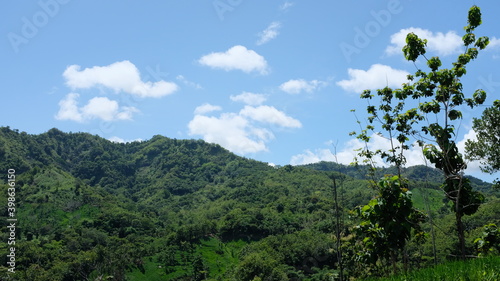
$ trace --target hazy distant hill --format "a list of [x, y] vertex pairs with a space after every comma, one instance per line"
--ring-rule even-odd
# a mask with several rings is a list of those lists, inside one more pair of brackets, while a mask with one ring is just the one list
[[[403, 169], [402, 175], [418, 186], [424, 186], [429, 188], [438, 189], [443, 181], [444, 179], [441, 171], [434, 168], [422, 165], [408, 167]], [[369, 166], [364, 165], [354, 166], [348, 166], [335, 163], [322, 161], [322, 162], [304, 165], [302, 166], [309, 169], [324, 171], [334, 171], [342, 173], [358, 179], [365, 179], [369, 178]], [[470, 180], [475, 189], [491, 194], [492, 193], [500, 195], [499, 191], [492, 190], [492, 184], [471, 176], [467, 176]], [[388, 168], [379, 168], [376, 172], [376, 179], [381, 177], [386, 174], [397, 174], [396, 168], [392, 167]]]

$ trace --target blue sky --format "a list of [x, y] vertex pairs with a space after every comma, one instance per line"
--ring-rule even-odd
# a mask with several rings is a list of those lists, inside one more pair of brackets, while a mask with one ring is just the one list
[[[239, 155], [278, 165], [311, 163], [323, 160], [350, 163], [353, 157], [353, 150], [361, 144], [348, 135], [358, 129], [355, 115], [349, 110], [357, 109], [357, 117], [363, 121], [366, 104], [358, 95], [365, 89], [376, 89], [386, 86], [399, 87], [407, 74], [416, 71], [416, 66], [405, 61], [400, 51], [407, 33], [412, 31], [429, 40], [429, 56], [439, 55], [448, 66], [463, 49], [460, 44], [468, 10], [474, 3], [482, 9], [483, 24], [477, 31], [478, 36], [490, 36], [490, 45], [468, 68], [469, 73], [463, 80], [464, 90], [470, 93], [481, 87], [488, 92], [487, 105], [500, 96], [500, 34], [498, 17], [500, 6], [496, 1], [418, 1], [412, 0], [305, 1], [221, 0], [147, 1], [41, 0], [37, 1], [7, 1], [0, 13], [4, 23], [0, 26], [1, 42], [2, 109], [0, 113], [0, 124], [37, 135], [55, 127], [67, 132], [88, 132], [115, 141], [146, 140], [157, 134], [179, 139], [202, 139], [220, 144]], [[457, 143], [474, 136], [471, 119], [481, 114], [483, 108], [469, 109], [463, 108], [464, 120], [458, 125]], [[422, 154], [416, 148], [407, 155], [409, 164], [422, 164]], [[470, 163], [468, 173], [490, 181], [493, 177], [481, 174], [476, 163]], [[373, 149], [387, 147], [387, 140], [375, 137], [370, 145]], [[416, 61], [424, 69], [424, 62]]]

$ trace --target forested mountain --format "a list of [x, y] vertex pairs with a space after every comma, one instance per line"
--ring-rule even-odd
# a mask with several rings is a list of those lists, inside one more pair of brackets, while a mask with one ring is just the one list
[[[11, 212], [7, 203], [10, 197], [15, 197], [15, 245], [8, 244], [12, 231], [2, 231], [0, 235], [0, 279], [5, 280], [297, 280], [329, 280], [338, 273], [338, 251], [343, 250], [346, 263], [346, 274], [361, 276], [363, 265], [349, 265], [349, 260], [354, 261], [352, 228], [357, 221], [349, 212], [359, 205], [365, 204], [376, 194], [366, 177], [367, 167], [350, 167], [325, 162], [304, 166], [271, 167], [267, 164], [237, 156], [217, 145], [198, 140], [179, 140], [156, 136], [146, 142], [114, 143], [100, 137], [84, 133], [65, 133], [55, 129], [39, 135], [32, 135], [2, 126], [0, 130], [0, 170], [3, 174], [0, 210], [1, 218], [6, 224]], [[445, 260], [455, 253], [455, 241], [449, 236], [454, 227], [449, 203], [443, 196], [439, 188], [442, 178], [435, 170], [421, 166], [406, 169], [415, 204], [433, 218], [434, 225], [439, 226], [435, 231], [435, 252], [429, 236], [425, 244], [410, 243], [407, 249], [411, 267], [419, 267]], [[473, 239], [480, 235], [484, 224], [500, 222], [498, 212], [499, 196], [488, 183], [473, 179], [475, 186], [486, 193], [487, 200], [476, 214], [466, 218], [469, 252], [474, 255]], [[332, 178], [336, 180], [340, 210], [335, 213]], [[12, 247], [15, 247], [15, 274], [9, 264]], [[334, 234], [338, 228], [342, 236], [342, 248], [338, 248]], [[6, 191], [15, 184], [15, 196]], [[15, 175], [15, 180], [7, 180], [10, 174]], [[430, 233], [430, 223], [423, 226]], [[380, 174], [394, 173], [389, 169]]]
[[[371, 168], [367, 165], [359, 165], [347, 166], [331, 162], [323, 162], [325, 161], [311, 164], [303, 165], [303, 167], [310, 169], [322, 171], [335, 171], [354, 178], [363, 180], [368, 178], [373, 178], [377, 179], [382, 177], [386, 174], [397, 174], [397, 170], [395, 167], [383, 168], [376, 170], [375, 175], [371, 175]], [[434, 168], [423, 165], [418, 165], [405, 168], [402, 168], [402, 176], [410, 180], [412, 184], [411, 186], [438, 189], [442, 183], [444, 179], [442, 172]], [[471, 180], [471, 183], [475, 189], [490, 195], [495, 195], [499, 196], [500, 192], [493, 189], [491, 184], [471, 176], [465, 176]]]

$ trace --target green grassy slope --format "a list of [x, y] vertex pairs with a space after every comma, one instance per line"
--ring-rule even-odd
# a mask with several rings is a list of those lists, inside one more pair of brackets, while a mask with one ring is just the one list
[[450, 281], [496, 281], [500, 280], [500, 257], [491, 257], [465, 261], [466, 262], [459, 261], [449, 262], [436, 266], [414, 271], [406, 274], [386, 278], [364, 279], [367, 281], [427, 281], [431, 280]]

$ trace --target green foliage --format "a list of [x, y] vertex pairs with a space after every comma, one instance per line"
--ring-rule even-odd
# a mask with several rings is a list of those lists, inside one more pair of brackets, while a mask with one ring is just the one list
[[361, 219], [361, 223], [355, 227], [356, 234], [362, 241], [362, 251], [359, 252], [356, 259], [359, 262], [375, 265], [381, 260], [391, 261], [395, 267], [396, 258], [399, 252], [404, 249], [411, 236], [412, 229], [414, 229], [418, 241], [422, 241], [424, 237], [420, 224], [425, 218], [424, 214], [413, 208], [413, 203], [411, 200], [411, 194], [406, 183], [397, 176], [387, 176], [378, 182], [378, 196], [370, 201], [367, 205], [359, 207], [355, 209], [355, 215]]
[[403, 275], [381, 278], [364, 279], [367, 281], [404, 281], [408, 280], [417, 281], [440, 280], [445, 281], [466, 281], [470, 280], [493, 281], [500, 280], [500, 274], [498, 270], [498, 265], [500, 262], [500, 257], [495, 257], [481, 258], [473, 260], [448, 262], [444, 264], [408, 273]]
[[[484, 103], [487, 94], [479, 88], [470, 98], [466, 98], [462, 92], [463, 86], [459, 79], [466, 73], [466, 65], [478, 57], [478, 47], [481, 51], [487, 46], [489, 41], [487, 37], [476, 38], [474, 31], [481, 23], [481, 11], [476, 5], [469, 9], [468, 24], [465, 28], [466, 33], [462, 38], [465, 48], [464, 53], [459, 55], [450, 69], [442, 68], [442, 61], [437, 56], [429, 59], [425, 56], [427, 41], [412, 33], [408, 34], [403, 52], [407, 60], [415, 62], [418, 58], [422, 57], [427, 61], [428, 73], [419, 69], [414, 74], [408, 76], [409, 83], [404, 83], [400, 89], [386, 88], [376, 91], [381, 101], [378, 107], [370, 105], [367, 108], [369, 125], [358, 135], [359, 140], [369, 141], [368, 133], [375, 130], [374, 122], [379, 122], [391, 143], [391, 149], [387, 151], [368, 151], [367, 146], [358, 154], [374, 165], [374, 157], [378, 155], [387, 163], [395, 165], [398, 169], [398, 175], [401, 175], [401, 167], [406, 163], [403, 152], [410, 147], [406, 144], [411, 136], [417, 137], [419, 145], [424, 145], [423, 155], [438, 169], [444, 174], [444, 182], [442, 188], [447, 198], [453, 202], [453, 210], [456, 215], [457, 232], [463, 259], [465, 256], [465, 243], [462, 216], [474, 214], [484, 201], [484, 195], [473, 189], [469, 179], [463, 176], [466, 164], [455, 142], [455, 128], [454, 121], [462, 119], [462, 114], [459, 108], [463, 105], [467, 105], [472, 108]], [[418, 107], [408, 106], [410, 98], [420, 101]], [[422, 132], [430, 137], [430, 141], [426, 145], [419, 133]], [[373, 98], [369, 91], [365, 91], [360, 97], [369, 100]], [[424, 119], [427, 124], [419, 125]]]
[[[424, 155], [437, 169], [442, 170], [446, 180], [442, 186], [447, 198], [453, 201], [456, 215], [457, 231], [463, 258], [465, 257], [465, 245], [462, 215], [470, 215], [476, 212], [479, 206], [484, 200], [484, 196], [478, 192], [473, 190], [468, 179], [463, 177], [462, 172], [465, 168], [466, 164], [454, 140], [454, 133], [455, 127], [451, 122], [462, 118], [462, 113], [457, 108], [465, 103], [472, 108], [485, 102], [486, 94], [483, 90], [478, 90], [474, 93], [472, 98], [465, 98], [462, 92], [462, 85], [459, 79], [466, 73], [465, 66], [479, 54], [477, 48], [484, 49], [488, 43], [488, 37], [482, 37], [476, 40], [474, 31], [481, 23], [481, 11], [476, 5], [469, 10], [468, 19], [468, 24], [465, 28], [466, 33], [463, 37], [463, 41], [466, 48], [465, 52], [459, 56], [451, 69], [440, 69], [441, 65], [439, 58], [432, 58], [426, 61], [430, 69], [429, 73], [419, 70], [409, 79], [419, 78], [411, 85], [405, 84], [402, 91], [409, 95], [411, 92], [412, 98], [420, 100], [419, 110], [423, 115], [434, 114], [444, 114], [444, 121], [431, 123], [421, 128], [423, 132], [431, 136], [436, 144], [427, 144], [424, 149]], [[403, 50], [407, 59], [413, 61], [425, 54], [425, 40], [421, 40], [415, 34], [408, 34], [407, 43]], [[416, 121], [422, 121], [418, 118], [412, 119]]]
[[247, 281], [258, 280], [271, 280], [282, 281], [289, 280], [282, 265], [275, 259], [267, 254], [265, 251], [260, 253], [253, 253], [245, 257], [235, 270], [234, 277], [235, 275], [235, 280]]
[[494, 254], [499, 255], [500, 253], [500, 229], [494, 224], [492, 223], [484, 226], [484, 230], [481, 236], [475, 240], [474, 240], [479, 256], [486, 255]]
[[[342, 240], [352, 236], [350, 229], [358, 221], [347, 215], [349, 209], [367, 202], [377, 193], [366, 179], [367, 167], [348, 167], [325, 163], [322, 171], [311, 166], [273, 168], [266, 164], [236, 156], [216, 145], [190, 140], [180, 141], [157, 136], [148, 141], [123, 144], [113, 143], [99, 137], [81, 133], [64, 133], [55, 129], [40, 135], [29, 135], [0, 127], [0, 140], [15, 162], [2, 157], [0, 165], [16, 169], [16, 194], [18, 223], [16, 247], [20, 254], [16, 262], [17, 273], [11, 280], [120, 280], [239, 280], [242, 275], [256, 280], [270, 278], [286, 280], [327, 280], [338, 275], [337, 241], [332, 235], [337, 226], [332, 216], [334, 203], [331, 175], [337, 177], [340, 211], [345, 225], [341, 230]], [[478, 238], [482, 225], [498, 219], [493, 207], [487, 204], [466, 222], [473, 233], [468, 239]], [[418, 179], [427, 174], [432, 181], [442, 179], [431, 169], [415, 167], [403, 170], [414, 179], [408, 183], [414, 191], [426, 188], [437, 188], [437, 183], [425, 185]], [[6, 266], [8, 243], [0, 243], [0, 279], [7, 280]], [[491, 186], [474, 179], [473, 183], [489, 193]], [[352, 267], [345, 270], [352, 276], [366, 267]], [[0, 218], [6, 220], [6, 204], [0, 206]], [[442, 256], [449, 254], [448, 244], [442, 242]], [[8, 232], [0, 232], [0, 241], [7, 241]], [[442, 212], [443, 221], [448, 220], [446, 207]], [[8, 194], [1, 192], [0, 201], [5, 201]], [[0, 188], [6, 189], [5, 181], [0, 181]], [[395, 173], [394, 168], [379, 173]], [[436, 204], [438, 210], [443, 206]]]
[[[450, 69], [441, 69], [442, 63], [436, 56], [426, 61], [431, 72], [417, 71], [401, 89], [382, 89], [376, 92], [381, 101], [379, 105], [368, 105], [368, 126], [357, 136], [366, 142], [379, 124], [393, 144], [389, 151], [362, 151], [371, 163], [377, 155], [393, 167], [375, 170], [369, 165], [346, 166], [325, 162], [299, 167], [289, 166], [274, 168], [264, 163], [237, 156], [217, 145], [198, 140], [179, 140], [158, 136], [143, 142], [115, 143], [84, 133], [64, 133], [54, 128], [41, 135], [31, 135], [4, 127], [0, 127], [0, 170], [16, 169], [16, 206], [18, 221], [16, 236], [16, 275], [8, 275], [6, 264], [9, 251], [7, 243], [0, 243], [0, 280], [293, 280], [331, 280], [339, 277], [339, 265], [344, 265], [345, 277], [365, 276], [371, 270], [386, 273], [389, 262], [396, 268], [404, 264], [415, 268], [428, 265], [433, 252], [428, 241], [423, 241], [422, 230], [429, 230], [431, 222], [422, 223], [424, 216], [413, 207], [429, 204], [429, 212], [434, 218], [433, 224], [438, 228], [436, 237], [437, 260], [443, 261], [458, 253], [456, 243], [448, 238], [453, 229], [451, 209], [471, 215], [463, 219], [465, 247], [470, 255], [477, 249], [488, 253], [498, 245], [498, 229], [491, 225], [483, 231], [483, 225], [500, 223], [497, 194], [489, 184], [473, 178], [460, 177], [464, 162], [453, 141], [454, 127], [450, 124], [430, 124], [422, 128], [423, 132], [436, 139], [435, 145], [426, 147], [427, 156], [444, 174], [423, 166], [403, 168], [405, 161], [403, 151], [409, 148], [410, 137], [415, 135], [417, 125], [430, 114], [442, 114], [451, 121], [461, 119], [460, 105], [477, 106], [485, 101], [486, 93], [479, 89], [469, 99], [463, 96], [458, 78], [465, 74], [465, 67], [489, 43], [486, 37], [476, 38], [472, 31], [481, 23], [479, 8], [473, 7], [469, 13], [469, 20], [463, 40], [467, 48]], [[404, 51], [407, 59], [414, 61], [425, 54], [426, 41], [410, 34]], [[339, 215], [343, 223], [333, 219], [334, 207], [332, 177], [338, 180]], [[485, 267], [478, 275], [471, 271], [471, 280], [479, 280], [477, 276], [498, 277]], [[408, 108], [408, 98], [418, 99], [422, 102], [415, 108]], [[436, 194], [442, 181], [447, 196], [444, 200]], [[0, 207], [0, 218], [6, 220], [7, 208], [4, 203]], [[0, 241], [7, 241], [9, 233], [0, 232]], [[375, 184], [366, 177], [370, 176], [383, 179]], [[370, 101], [374, 96], [366, 91], [362, 97]], [[342, 262], [336, 252], [339, 247], [344, 252]], [[357, 217], [347, 215], [351, 209], [356, 209]], [[6, 192], [1, 192], [0, 201], [6, 202]], [[7, 186], [2, 179], [0, 186], [4, 191]], [[331, 234], [339, 230], [339, 238]]]
[[469, 140], [466, 141], [466, 157], [471, 160], [480, 160], [482, 164], [481, 169], [487, 173], [493, 173], [496, 171], [500, 170], [500, 150], [498, 147], [498, 141], [500, 138], [500, 129], [498, 125], [500, 121], [500, 101], [496, 100], [493, 107], [486, 108], [480, 118], [473, 118], [473, 128], [476, 133], [477, 141]]

